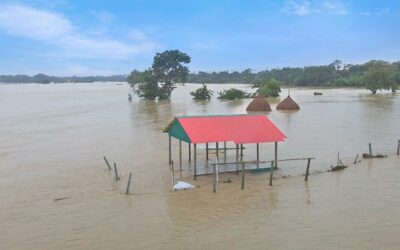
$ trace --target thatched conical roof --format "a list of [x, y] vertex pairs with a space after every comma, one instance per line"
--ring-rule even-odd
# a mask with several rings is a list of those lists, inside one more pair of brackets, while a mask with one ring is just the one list
[[279, 103], [276, 108], [278, 110], [299, 110], [300, 108], [298, 104], [289, 96], [287, 96], [284, 100]]
[[272, 111], [270, 106], [266, 98], [262, 96], [256, 96], [248, 106], [247, 105], [246, 111], [251, 112], [268, 112]]

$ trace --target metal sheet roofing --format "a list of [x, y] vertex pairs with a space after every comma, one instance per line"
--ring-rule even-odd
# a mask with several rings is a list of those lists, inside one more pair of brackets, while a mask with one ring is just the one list
[[170, 123], [164, 131], [169, 133], [171, 136], [184, 141], [197, 144], [200, 143], [225, 142], [224, 141], [240, 144], [270, 142], [275, 142], [284, 141], [286, 137], [265, 115], [223, 115], [221, 116], [187, 116], [175, 117]]

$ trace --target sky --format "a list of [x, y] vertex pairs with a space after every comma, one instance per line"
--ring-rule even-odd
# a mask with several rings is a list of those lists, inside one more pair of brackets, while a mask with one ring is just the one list
[[400, 61], [400, 1], [338, 0], [190, 0], [86, 0], [0, 0], [0, 74], [27, 74], [31, 75], [39, 73], [62, 76], [73, 75], [98, 75], [127, 74], [134, 69], [142, 70], [151, 66], [155, 53], [176, 48], [192, 57], [189, 68], [192, 72], [201, 71], [242, 70], [249, 68], [260, 70], [289, 66], [303, 66], [328, 64], [337, 58], [347, 64], [363, 63], [375, 59], [390, 61]]

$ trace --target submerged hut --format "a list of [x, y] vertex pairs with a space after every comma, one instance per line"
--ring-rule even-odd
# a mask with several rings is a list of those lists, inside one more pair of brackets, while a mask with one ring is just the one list
[[264, 96], [256, 96], [250, 103], [247, 107], [246, 110], [248, 112], [268, 112], [272, 111], [270, 105], [267, 100]]
[[300, 108], [298, 104], [288, 95], [285, 99], [278, 104], [276, 108], [278, 110], [299, 110]]

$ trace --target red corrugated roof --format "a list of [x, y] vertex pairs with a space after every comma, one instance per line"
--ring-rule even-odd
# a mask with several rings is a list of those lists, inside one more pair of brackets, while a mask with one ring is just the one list
[[183, 128], [190, 139], [192, 143], [205, 143], [231, 141], [237, 144], [257, 143], [268, 142], [274, 142], [283, 141], [286, 137], [269, 119], [266, 115], [229, 115], [227, 116], [209, 116], [187, 117], [178, 117], [176, 118]]

